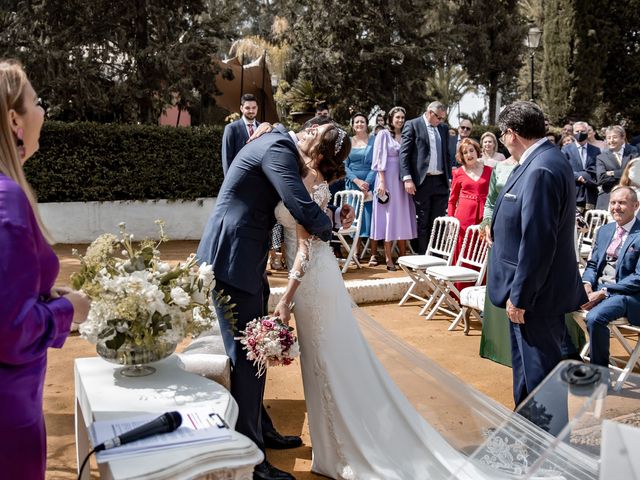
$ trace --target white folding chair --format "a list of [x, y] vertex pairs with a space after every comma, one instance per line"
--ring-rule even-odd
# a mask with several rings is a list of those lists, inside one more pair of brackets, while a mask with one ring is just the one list
[[[357, 248], [359, 238], [363, 212], [364, 195], [361, 191], [351, 190], [344, 190], [336, 193], [334, 199], [334, 203], [339, 209], [344, 204], [350, 205], [354, 208], [355, 214], [355, 218], [352, 224], [349, 228], [341, 228], [334, 234], [345, 248], [348, 253], [347, 257], [344, 262], [342, 273], [346, 273], [352, 261], [358, 269], [362, 267], [355, 252]], [[349, 237], [351, 244], [346, 238]]]
[[[628, 377], [632, 372], [635, 366], [640, 366], [640, 326], [631, 325], [626, 317], [621, 317], [609, 323], [608, 327], [612, 335], [621, 345], [625, 351], [629, 354], [629, 358], [625, 360], [614, 356], [610, 356], [609, 368], [620, 373], [615, 381], [614, 390], [619, 391]], [[588, 341], [589, 339], [586, 323], [586, 311], [578, 311], [572, 313], [574, 319], [583, 330]], [[590, 343], [587, 341], [580, 353], [581, 358], [586, 361], [590, 361]], [[636, 335], [636, 345], [632, 347], [624, 334], [629, 335]]]
[[586, 260], [588, 259], [591, 252], [597, 231], [600, 226], [609, 222], [610, 220], [610, 214], [605, 210], [588, 210], [585, 215], [585, 220], [588, 229], [587, 232], [579, 234], [577, 243], [578, 245], [577, 250], [579, 258], [579, 263], [586, 265]]
[[486, 286], [473, 286], [464, 288], [460, 292], [460, 300], [459, 302], [462, 309], [447, 330], [453, 331], [462, 320], [463, 324], [464, 334], [467, 336], [470, 328], [469, 322], [471, 313], [482, 323], [482, 317], [480, 314], [483, 312], [486, 292]]
[[[479, 225], [474, 225], [467, 228], [463, 241], [462, 247], [455, 265], [451, 266], [437, 266], [427, 268], [426, 273], [429, 279], [433, 283], [435, 290], [430, 300], [423, 308], [420, 314], [426, 314], [426, 319], [430, 320], [439, 310], [455, 318], [460, 313], [461, 307], [452, 294], [460, 298], [460, 293], [453, 283], [458, 282], [474, 282], [476, 287], [481, 284], [485, 274], [489, 247], [485, 237], [481, 236], [481, 229]], [[443, 307], [444, 302], [448, 305], [450, 309]]]
[[433, 225], [427, 250], [425, 255], [413, 255], [403, 256], [398, 259], [398, 263], [402, 270], [411, 278], [411, 283], [407, 291], [398, 304], [403, 305], [410, 297], [419, 300], [425, 304], [428, 300], [415, 293], [416, 289], [423, 285], [428, 292], [433, 292], [433, 288], [426, 274], [426, 268], [439, 265], [451, 265], [453, 259], [453, 255], [458, 238], [460, 225], [458, 219], [454, 217], [443, 216], [435, 219]]

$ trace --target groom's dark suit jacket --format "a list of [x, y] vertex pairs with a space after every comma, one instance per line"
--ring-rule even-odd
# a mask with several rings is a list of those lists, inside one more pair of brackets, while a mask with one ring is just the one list
[[283, 128], [276, 128], [272, 133], [266, 134], [246, 145], [238, 154], [230, 166], [219, 192], [214, 210], [209, 219], [197, 251], [198, 260], [213, 264], [217, 279], [248, 293], [260, 292], [263, 287], [263, 278], [266, 267], [269, 235], [275, 223], [274, 210], [280, 198], [296, 220], [311, 233], [325, 240], [330, 240], [332, 224], [329, 218], [311, 198], [303, 184], [299, 173], [297, 148], [288, 133]]

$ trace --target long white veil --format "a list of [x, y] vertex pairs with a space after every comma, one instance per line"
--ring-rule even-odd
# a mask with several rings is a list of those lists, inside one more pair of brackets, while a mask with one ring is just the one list
[[[542, 387], [528, 404], [527, 414], [533, 421], [513, 412], [460, 380], [384, 328], [363, 310], [354, 305], [353, 312], [365, 337], [390, 376], [424, 419], [451, 445], [464, 457], [468, 457], [467, 462], [452, 478], [464, 479], [529, 478], [583, 479], [598, 479], [598, 452], [581, 449], [569, 443], [570, 435], [576, 424], [568, 421], [570, 408], [573, 419], [582, 418], [596, 408], [594, 399], [606, 395], [606, 387], [595, 385], [588, 395], [583, 392], [573, 396], [567, 386], [563, 386], [559, 373], [553, 373], [549, 386], [553, 398], [549, 398], [549, 392]], [[556, 437], [547, 431], [554, 422], [558, 423], [556, 431], [560, 433]]]

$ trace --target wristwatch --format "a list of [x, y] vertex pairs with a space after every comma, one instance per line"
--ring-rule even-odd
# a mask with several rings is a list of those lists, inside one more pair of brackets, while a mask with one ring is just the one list
[[605, 298], [609, 298], [610, 297], [610, 293], [608, 291], [607, 287], [604, 287], [600, 290], [604, 293], [605, 297]]

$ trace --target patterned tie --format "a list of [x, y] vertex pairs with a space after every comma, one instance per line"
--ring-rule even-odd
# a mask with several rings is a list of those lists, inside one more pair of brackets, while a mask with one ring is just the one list
[[247, 124], [247, 125], [249, 133], [249, 136], [252, 136], [254, 132], [254, 128], [252, 123], [251, 123]]
[[622, 239], [625, 233], [625, 228], [618, 226], [614, 237], [612, 241], [609, 245], [606, 252], [608, 256], [612, 258], [617, 259], [620, 249], [622, 245]]
[[583, 169], [584, 167], [586, 170], [586, 146], [582, 145], [584, 146], [580, 146], [580, 152]]

